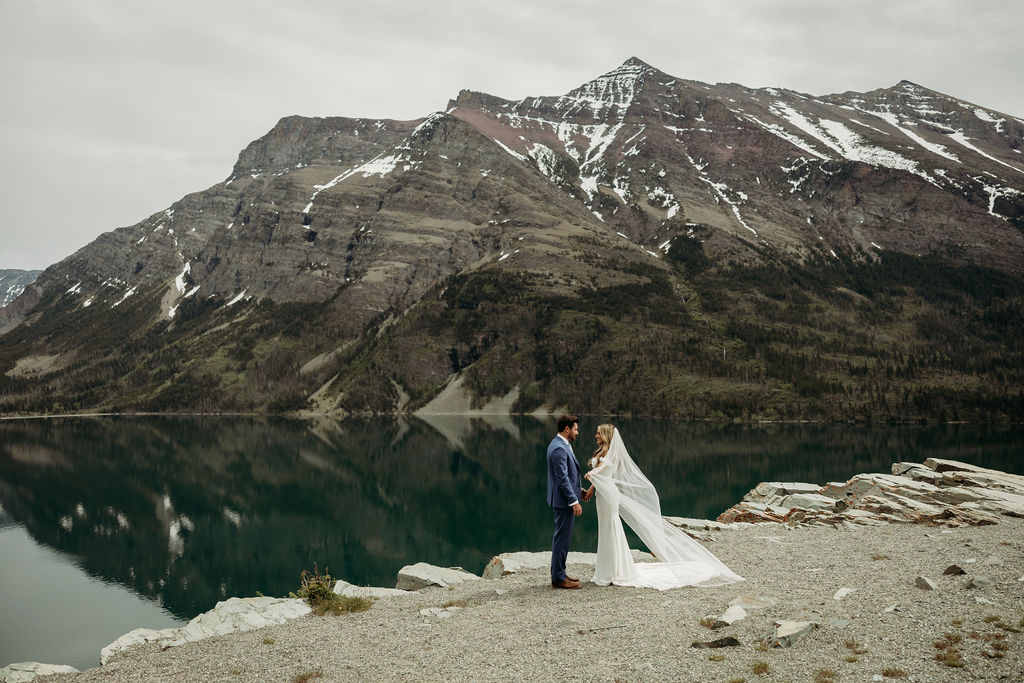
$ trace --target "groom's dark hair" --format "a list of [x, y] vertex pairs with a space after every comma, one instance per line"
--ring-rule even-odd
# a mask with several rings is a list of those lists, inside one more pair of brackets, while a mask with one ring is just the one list
[[558, 419], [557, 430], [560, 435], [566, 429], [579, 422], [578, 418], [574, 415], [570, 414], [564, 414]]

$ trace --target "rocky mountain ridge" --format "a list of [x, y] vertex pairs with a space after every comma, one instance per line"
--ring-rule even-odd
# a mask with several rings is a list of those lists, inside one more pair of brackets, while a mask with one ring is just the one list
[[[80, 364], [94, 397], [82, 401], [77, 388], [69, 396], [85, 407], [168, 406], [160, 392], [199, 385], [217, 387], [208, 409], [235, 407], [236, 381], [247, 387], [243, 405], [270, 407], [257, 394], [279, 395], [273, 409], [366, 410], [453, 409], [431, 402], [453, 383], [474, 407], [501, 396], [521, 410], [575, 401], [582, 388], [558, 374], [557, 359], [607, 336], [664, 342], [664, 334], [682, 345], [670, 364], [687, 366], [670, 402], [723, 370], [711, 368], [713, 354], [744, 344], [748, 358], [726, 372], [764, 389], [767, 371], [744, 335], [728, 330], [730, 307], [711, 290], [747, 294], [751, 285], [734, 275], [760, 273], [759, 295], [780, 286], [803, 303], [808, 277], [766, 276], [762, 269], [807, 269], [833, 282], [809, 295], [866, 300], [862, 269], [890, 258], [939, 258], [950, 273], [980, 266], [1001, 291], [1024, 270], [1024, 122], [904, 81], [889, 89], [815, 97], [789, 91], [683, 81], [633, 58], [565, 95], [512, 101], [464, 90], [442, 111], [416, 121], [287, 117], [241, 152], [230, 178], [134, 225], [108, 233], [51, 269], [0, 315], [0, 329], [21, 331], [0, 341], [0, 367], [22, 407], [30, 376], [66, 382], [56, 371]], [[84, 315], [72, 328], [103, 327], [103, 346], [86, 362], [62, 316]], [[552, 326], [581, 329], [542, 352]], [[139, 370], [130, 388], [100, 366]], [[638, 296], [652, 310], [642, 315], [619, 308]], [[889, 280], [909, 269], [891, 262]], [[1015, 325], [1018, 303], [1004, 302]], [[619, 396], [616, 411], [637, 401]], [[612, 343], [603, 357], [625, 350]], [[704, 318], [704, 334], [691, 322]]]
[[38, 270], [0, 269], [0, 308], [6, 307], [24, 291], [25, 287], [34, 282], [43, 271]]

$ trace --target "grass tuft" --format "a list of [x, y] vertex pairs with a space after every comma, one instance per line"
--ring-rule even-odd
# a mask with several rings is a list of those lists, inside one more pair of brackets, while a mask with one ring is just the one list
[[713, 629], [717, 619], [713, 617], [705, 617], [700, 620], [699, 624], [709, 629]]
[[709, 660], [711, 661], [720, 662], [725, 660], [725, 655], [721, 654], [713, 654], [709, 656]]
[[318, 617], [330, 612], [334, 615], [367, 611], [373, 604], [372, 600], [360, 597], [343, 597], [333, 592], [333, 581], [329, 574], [329, 568], [325, 568], [325, 573], [321, 574], [316, 563], [314, 563], [314, 571], [303, 570], [300, 575], [300, 589], [290, 596], [304, 599]]
[[310, 680], [320, 678], [323, 674], [322, 670], [318, 669], [302, 672], [301, 672], [292, 678], [292, 683], [306, 683]]
[[262, 641], [264, 645], [272, 645], [276, 642], [274, 638], [268, 637], [264, 637]]
[[853, 663], [859, 661], [859, 657], [855, 655], [849, 655], [845, 657], [845, 661], [849, 663]]
[[814, 683], [834, 683], [837, 674], [834, 670], [828, 669], [819, 669], [816, 673], [814, 679]]
[[864, 645], [860, 643], [855, 640], [849, 640], [844, 643], [845, 647], [850, 650], [857, 655], [865, 654], [869, 651]]
[[873, 561], [877, 561], [884, 560], [889, 558], [889, 556], [885, 554], [873, 554], [872, 553], [871, 558]]
[[767, 673], [769, 669], [769, 663], [766, 661], [758, 661], [753, 663], [752, 668], [753, 672], [759, 675]]
[[892, 668], [887, 668], [882, 671], [882, 676], [888, 678], [908, 678], [908, 673], [900, 669]]

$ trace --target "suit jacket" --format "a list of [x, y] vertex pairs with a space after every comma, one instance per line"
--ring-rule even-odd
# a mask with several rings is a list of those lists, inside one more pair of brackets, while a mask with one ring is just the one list
[[547, 464], [548, 480], [547, 503], [554, 508], [570, 508], [570, 501], [582, 502], [581, 476], [579, 464], [567, 443], [557, 435], [551, 442], [547, 449]]

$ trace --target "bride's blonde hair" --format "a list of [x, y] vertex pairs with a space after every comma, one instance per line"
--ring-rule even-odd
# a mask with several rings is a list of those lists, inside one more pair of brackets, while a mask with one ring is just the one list
[[597, 431], [603, 440], [604, 444], [599, 444], [590, 461], [591, 467], [596, 467], [598, 463], [599, 458], [603, 457], [608, 451], [613, 437], [615, 428], [614, 425], [605, 423], [598, 426]]

